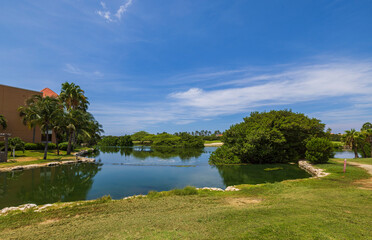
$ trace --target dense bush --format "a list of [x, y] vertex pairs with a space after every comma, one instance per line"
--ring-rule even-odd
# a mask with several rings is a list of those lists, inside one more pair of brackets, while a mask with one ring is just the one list
[[102, 138], [98, 145], [103, 146], [133, 146], [133, 143], [130, 135], [127, 135], [123, 136], [106, 136]]
[[[26, 143], [25, 145], [25, 149], [28, 150], [44, 150], [45, 148], [45, 144], [43, 143]], [[50, 150], [52, 150], [56, 149], [56, 144], [52, 143], [48, 143], [48, 149]]]
[[284, 163], [298, 160], [305, 157], [306, 147], [307, 141], [313, 137], [321, 137], [325, 136], [324, 129], [325, 125], [317, 119], [308, 117], [303, 114], [293, 112], [289, 110], [282, 110], [280, 111], [273, 111], [260, 113], [256, 112], [251, 113], [250, 117], [244, 118], [244, 122], [232, 126], [224, 132], [222, 139], [225, 147], [220, 150], [210, 158], [210, 163], [223, 163], [228, 162], [224, 157], [228, 156], [232, 163], [236, 163], [237, 159], [230, 156], [234, 155], [243, 163]]
[[238, 164], [240, 163], [240, 159], [235, 155], [234, 154], [227, 146], [223, 145], [211, 154], [209, 162], [212, 164], [216, 165], [227, 164]]
[[325, 138], [311, 138], [306, 145], [307, 150], [306, 153], [306, 159], [312, 163], [324, 163], [328, 162], [329, 158], [333, 157], [334, 156], [333, 151], [333, 145], [331, 141], [329, 139]]
[[170, 147], [175, 148], [173, 147], [184, 148], [202, 148], [204, 147], [204, 143], [201, 137], [197, 136], [193, 136], [185, 132], [181, 133], [177, 136], [171, 134], [165, 133], [160, 134], [156, 135], [152, 135], [151, 137], [148, 137], [145, 139], [152, 142], [152, 146], [157, 147]]
[[[59, 145], [58, 145], [60, 150], [67, 151], [68, 146], [68, 142], [61, 142], [63, 143], [59, 143]], [[75, 146], [73, 143], [71, 146], [71, 150], [72, 152], [75, 148]]]

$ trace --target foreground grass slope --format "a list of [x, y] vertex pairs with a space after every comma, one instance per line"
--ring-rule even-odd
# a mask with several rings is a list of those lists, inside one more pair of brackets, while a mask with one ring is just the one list
[[[124, 239], [185, 239], [344, 239], [371, 239], [372, 233], [372, 191], [360, 189], [354, 180], [371, 178], [365, 170], [352, 166], [348, 166], [346, 175], [342, 173], [343, 166], [341, 162], [333, 161], [328, 164], [318, 165], [332, 174], [322, 179], [312, 179], [285, 181], [280, 183], [264, 184], [254, 186], [242, 185], [242, 191], [236, 192], [185, 191], [162, 193], [151, 193], [149, 197], [114, 201], [98, 200], [94, 202], [86, 202], [77, 206], [60, 208], [38, 213], [33, 212], [13, 213], [6, 216], [0, 216], [0, 239]], [[179, 194], [192, 194], [182, 196]]]

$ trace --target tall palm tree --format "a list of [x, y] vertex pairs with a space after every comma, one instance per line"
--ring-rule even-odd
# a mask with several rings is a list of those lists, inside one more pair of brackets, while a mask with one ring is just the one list
[[37, 95], [33, 95], [28, 103], [32, 103], [18, 109], [22, 114], [21, 115], [25, 117], [25, 121], [30, 121], [32, 125], [36, 125], [40, 126], [43, 131], [45, 131], [46, 139], [44, 153], [44, 159], [46, 159], [47, 155], [49, 139], [48, 138], [49, 134], [49, 130], [51, 130], [53, 126], [53, 120], [58, 113], [60, 108], [58, 100], [54, 98], [48, 97], [44, 97]]
[[84, 91], [81, 89], [79, 85], [75, 85], [74, 83], [70, 83], [66, 82], [62, 84], [62, 87], [61, 92], [59, 96], [60, 101], [63, 103], [68, 111], [72, 109], [75, 110], [81, 110], [86, 111], [88, 107], [89, 103], [88, 98], [84, 95]]
[[76, 132], [80, 130], [81, 123], [74, 121], [77, 119], [82, 119], [82, 114], [87, 111], [89, 103], [88, 98], [84, 95], [84, 91], [79, 86], [72, 83], [66, 82], [62, 84], [62, 88], [59, 97], [60, 102], [64, 105], [67, 112], [67, 118], [69, 123], [67, 124], [68, 142], [67, 154], [71, 154], [71, 146], [72, 142], [76, 142]]
[[353, 151], [354, 151], [355, 157], [356, 158], [358, 158], [358, 147], [357, 140], [358, 142], [359, 133], [354, 129], [350, 129], [352, 130], [346, 130], [344, 135], [343, 135], [342, 139], [346, 145], [350, 146]]
[[361, 132], [363, 133], [365, 137], [365, 141], [369, 143], [371, 146], [371, 158], [372, 156], [372, 129], [368, 129]]
[[4, 131], [7, 127], [7, 122], [6, 118], [2, 115], [0, 115], [0, 125]]

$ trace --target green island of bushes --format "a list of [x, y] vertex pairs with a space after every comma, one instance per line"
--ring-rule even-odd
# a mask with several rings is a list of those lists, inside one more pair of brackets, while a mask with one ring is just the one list
[[282, 111], [258, 112], [251, 113], [250, 117], [244, 118], [244, 122], [231, 126], [230, 129], [226, 130], [222, 138], [224, 145], [211, 154], [210, 161], [211, 164], [233, 164], [252, 163], [256, 164], [277, 163], [286, 163], [296, 161], [309, 157], [309, 160], [315, 163], [326, 162], [332, 155], [332, 144], [324, 131], [325, 125], [319, 120], [314, 118], [310, 118], [300, 113], [295, 113], [289, 110], [280, 110]]

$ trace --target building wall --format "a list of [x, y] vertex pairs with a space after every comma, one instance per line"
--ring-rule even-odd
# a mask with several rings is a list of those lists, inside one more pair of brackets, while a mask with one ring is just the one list
[[[42, 96], [44, 94], [40, 92], [23, 89], [2, 85], [0, 85], [0, 114], [4, 116], [7, 120], [8, 126], [6, 130], [0, 129], [0, 132], [12, 133], [12, 137], [20, 137], [23, 141], [28, 142], [33, 142], [33, 130], [24, 125], [18, 111], [19, 107], [24, 105], [27, 99], [34, 95], [38, 95]], [[36, 127], [35, 134], [35, 143], [41, 143], [41, 131], [39, 127]], [[55, 142], [54, 135], [52, 141]]]

